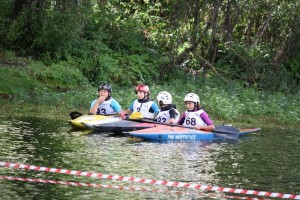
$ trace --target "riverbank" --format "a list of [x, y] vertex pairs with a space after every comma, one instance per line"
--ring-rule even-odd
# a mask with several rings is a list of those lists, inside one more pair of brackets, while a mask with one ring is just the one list
[[[70, 118], [69, 113], [73, 111], [78, 111], [84, 113], [88, 112], [90, 103], [96, 95], [95, 88], [91, 88], [91, 89], [83, 92], [75, 91], [72, 92], [45, 94], [40, 97], [36, 97], [27, 102], [25, 99], [0, 99], [1, 116], [12, 118], [33, 117], [51, 119], [57, 119], [67, 122]], [[263, 115], [252, 115], [242, 114], [232, 119], [223, 117], [212, 111], [208, 111], [215, 124], [232, 124], [233, 126], [246, 128], [249, 127], [274, 128], [283, 129], [300, 129], [299, 123], [291, 123], [293, 122], [286, 123], [273, 116]], [[134, 92], [127, 89], [119, 92], [117, 90], [114, 95], [116, 99], [119, 99], [123, 109], [127, 108], [133, 99]], [[180, 105], [176, 107], [182, 112], [184, 111], [184, 107]], [[207, 106], [208, 110], [212, 109]]]
[[[69, 120], [69, 113], [73, 111], [78, 111], [84, 113], [88, 112], [91, 101], [97, 97], [97, 89], [94, 85], [98, 85], [99, 83], [94, 84], [89, 82], [75, 67], [65, 66], [61, 63], [57, 65], [46, 66], [42, 63], [25, 60], [17, 60], [13, 59], [12, 62], [7, 62], [0, 67], [0, 103], [1, 115], [9, 117], [35, 117], [60, 119], [63, 121]], [[295, 127], [299, 127], [300, 117], [300, 94], [269, 93], [247, 86], [246, 88], [242, 83], [236, 82], [223, 82], [219, 79], [208, 79], [191, 77], [187, 76], [185, 80], [177, 79], [173, 83], [163, 84], [150, 84], [151, 95], [150, 98], [155, 100], [157, 94], [161, 91], [169, 91], [173, 96], [173, 102], [182, 113], [185, 109], [183, 99], [186, 94], [192, 92], [196, 93], [200, 96], [201, 104], [204, 109], [210, 116], [216, 124], [221, 124], [225, 123], [240, 127], [262, 127], [266, 126], [283, 128], [288, 126]], [[134, 86], [121, 86], [116, 83], [111, 83], [113, 88], [112, 96], [120, 103], [123, 109], [127, 109], [136, 97], [134, 90]]]

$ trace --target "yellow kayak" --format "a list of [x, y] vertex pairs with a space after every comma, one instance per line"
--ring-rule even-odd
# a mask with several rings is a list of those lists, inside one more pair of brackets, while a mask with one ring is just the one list
[[72, 120], [69, 120], [70, 125], [75, 129], [88, 129], [87, 127], [82, 124], [84, 123], [88, 123], [95, 122], [110, 118], [114, 118], [114, 116], [95, 115], [82, 115]]

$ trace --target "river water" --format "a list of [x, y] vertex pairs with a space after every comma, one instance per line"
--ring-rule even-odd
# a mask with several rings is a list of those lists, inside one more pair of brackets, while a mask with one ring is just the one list
[[[118, 178], [127, 177], [155, 180], [175, 181], [185, 183], [235, 188], [291, 194], [300, 194], [300, 137], [299, 130], [277, 129], [263, 129], [257, 133], [242, 137], [237, 141], [216, 140], [212, 142], [208, 141], [159, 143], [132, 140], [124, 136], [117, 136], [102, 133], [70, 132], [70, 128], [67, 122], [36, 118], [28, 118], [10, 119], [0, 115], [0, 163], [18, 163], [37, 166], [114, 175]], [[0, 180], [0, 199], [225, 199], [238, 198], [236, 194], [215, 192], [164, 186], [160, 184], [155, 185], [121, 180], [102, 179], [89, 177], [14, 168], [0, 166], [0, 177], [5, 178], [10, 177], [14, 180]], [[38, 180], [57, 180], [61, 183], [72, 182], [99, 184], [92, 187], [80, 185], [63, 185], [58, 182], [52, 183], [37, 183]], [[15, 178], [28, 178], [20, 182]], [[30, 177], [33, 182], [28, 182]]]

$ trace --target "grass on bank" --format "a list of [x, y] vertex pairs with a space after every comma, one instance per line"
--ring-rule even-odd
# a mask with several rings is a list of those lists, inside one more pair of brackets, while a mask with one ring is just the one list
[[[10, 99], [2, 99], [0, 107], [3, 115], [10, 117], [23, 117], [25, 116], [32, 117], [55, 118], [64, 121], [69, 120], [69, 113], [72, 111], [79, 111], [86, 114], [88, 112], [91, 101], [96, 98], [97, 92], [96, 88], [89, 87], [84, 90], [76, 90], [65, 92], [42, 93], [36, 94], [33, 91], [33, 96], [24, 95]], [[245, 114], [246, 106], [258, 106], [258, 104], [249, 101], [245, 104], [235, 100], [235, 101], [225, 96], [225, 92], [220, 91], [217, 99], [214, 94], [209, 98], [207, 97], [203, 98], [202, 103], [205, 109], [216, 124], [229, 123], [239, 127], [274, 127], [297, 126], [297, 122], [293, 119], [297, 120], [297, 116], [293, 114], [300, 111], [294, 110], [287, 111], [284, 117], [280, 117], [280, 114], [276, 115], [272, 114], [272, 106], [277, 103], [275, 101], [261, 105], [265, 113], [266, 114], [261, 114], [249, 113], [258, 110], [258, 108], [249, 109]], [[133, 90], [133, 88], [120, 88], [114, 87], [114, 91], [113, 96], [119, 101], [123, 108], [127, 108], [135, 97]], [[182, 91], [175, 93], [171, 91], [174, 97], [174, 101], [181, 112], [185, 110], [183, 100], [186, 91]], [[152, 87], [152, 93], [155, 94], [162, 90], [177, 90], [169, 86], [157, 86]], [[291, 121], [284, 121], [288, 119]], [[214, 102], [219, 101], [219, 103]]]
[[[35, 62], [25, 66], [16, 66], [4, 65], [0, 66], [0, 101], [1, 115], [12, 117], [35, 117], [58, 118], [62, 120], [68, 120], [70, 111], [79, 111], [84, 113], [88, 112], [91, 101], [97, 97], [97, 89], [91, 86], [87, 80], [75, 67], [71, 67], [66, 63], [49, 67], [51, 71], [41, 63]], [[184, 80], [177, 80], [170, 84], [158, 85], [154, 84], [150, 85], [151, 91], [151, 98], [155, 99], [158, 92], [165, 90], [170, 92], [173, 96], [173, 102], [182, 113], [185, 108], [183, 99], [186, 94], [190, 92], [197, 93], [200, 97], [202, 105], [216, 124], [225, 123], [230, 123], [236, 126], [251, 127], [276, 126], [280, 127], [289, 126], [299, 126], [300, 118], [300, 94], [286, 95], [282, 93], [270, 94], [266, 92], [258, 91], [250, 87], [245, 88], [240, 83], [236, 82], [226, 84], [217, 79], [212, 80], [202, 79], [193, 80], [193, 76]], [[121, 105], [124, 109], [128, 108], [130, 104], [136, 97], [134, 91], [134, 87], [122, 87], [112, 84], [113, 88], [113, 96]]]

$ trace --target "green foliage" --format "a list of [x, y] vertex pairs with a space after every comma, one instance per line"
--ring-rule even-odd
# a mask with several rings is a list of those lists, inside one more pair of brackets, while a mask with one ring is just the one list
[[[194, 81], [188, 77], [184, 82], [182, 79], [171, 84], [161, 86], [153, 92], [154, 96], [161, 90], [168, 90], [173, 96], [173, 101], [182, 113], [185, 109], [183, 99], [186, 94], [190, 92], [198, 93], [201, 101], [201, 105], [208, 113], [212, 119], [217, 119], [224, 122], [234, 122], [242, 120], [251, 122], [251, 118], [255, 118], [255, 116], [268, 116], [276, 118], [280, 123], [291, 124], [300, 122], [300, 100], [300, 93], [292, 95], [287, 95], [280, 93], [273, 94], [260, 91], [255, 88], [250, 86], [246, 87], [243, 86], [242, 82], [233, 82], [228, 84], [218, 79], [212, 79], [208, 81], [200, 78]], [[241, 116], [249, 116], [249, 119], [241, 119]]]
[[[154, 84], [150, 84], [151, 93], [150, 98], [156, 101], [156, 95], [161, 91], [169, 91], [173, 97], [173, 104], [175, 104], [181, 113], [186, 109], [183, 101], [184, 97], [187, 93], [193, 92], [198, 94], [201, 101], [201, 105], [211, 118], [216, 124], [223, 123], [236, 123], [240, 122], [253, 123], [254, 120], [263, 117], [269, 117], [277, 120], [278, 124], [296, 124], [300, 122], [300, 94], [289, 95], [285, 95], [281, 93], [271, 94], [259, 91], [252, 87], [243, 87], [241, 83], [235, 82], [226, 84], [218, 79], [208, 81], [192, 80], [188, 76], [186, 80], [181, 79], [169, 84], [160, 85]], [[69, 112], [76, 110], [84, 113], [88, 112], [91, 101], [95, 99], [97, 95], [97, 88], [88, 86], [84, 86], [79, 89], [75, 89], [63, 92], [54, 92], [42, 86], [29, 88], [18, 85], [18, 95], [8, 101], [16, 108], [26, 104], [29, 108], [33, 105], [37, 106], [37, 110], [42, 110], [47, 113], [47, 108], [57, 107], [57, 112], [64, 113], [65, 116]], [[123, 109], [127, 109], [136, 96], [134, 92], [134, 87], [113, 85], [113, 91], [112, 95], [121, 105]], [[10, 72], [15, 74], [15, 71]]]
[[229, 44], [225, 45], [220, 52], [225, 55], [218, 60], [217, 66], [221, 69], [232, 79], [237, 79], [241, 80], [245, 82], [245, 84], [250, 84], [258, 88], [263, 89], [271, 88], [270, 84], [274, 84], [274, 81], [277, 77], [275, 72], [270, 68], [271, 58], [272, 48], [268, 46], [257, 46], [252, 48], [248, 48], [246, 44], [241, 43], [239, 44]]
[[6, 1], [1, 1], [0, 6], [0, 11], [1, 9], [0, 16], [0, 48], [1, 48], [5, 41], [4, 40], [4, 36], [6, 33], [8, 29], [9, 24], [11, 23], [9, 17], [8, 17], [11, 13], [13, 9], [13, 4], [11, 2], [4, 0]]
[[281, 91], [288, 91], [294, 89], [294, 91], [299, 91], [300, 77], [300, 48], [291, 59], [287, 60], [285, 65], [281, 66], [282, 70], [282, 72], [280, 75], [283, 83], [281, 86]]
[[300, 121], [299, 114], [300, 114], [299, 103], [300, 94], [292, 95], [286, 95], [282, 93], [271, 94], [266, 92], [262, 92], [258, 90], [253, 87], [248, 87], [246, 88], [236, 82], [231, 84], [224, 87], [218, 87], [214, 89], [210, 88], [207, 98], [209, 99], [209, 104], [214, 104], [211, 108], [214, 113], [218, 113], [218, 116], [223, 118], [226, 120], [236, 120], [242, 115], [246, 115], [253, 116], [257, 115], [264, 116], [272, 116], [282, 123], [294, 123]]
[[26, 93], [29, 93], [36, 88], [44, 88], [43, 84], [42, 84], [35, 80], [30, 76], [28, 75], [26, 71], [20, 67], [10, 67], [6, 66], [8, 67], [0, 67], [0, 93], [7, 94], [11, 97], [13, 97], [16, 95], [21, 95], [22, 91], [26, 90]]
[[[78, 1], [64, 1], [41, 0], [37, 1], [20, 1], [20, 5], [15, 5], [13, 1], [2, 1], [0, 5], [0, 49], [11, 50], [20, 56], [30, 57], [44, 63], [48, 68], [43, 72], [35, 72], [41, 81], [51, 80], [51, 85], [55, 85], [55, 78], [60, 82], [64, 79], [64, 85], [71, 81], [69, 77], [62, 77], [60, 73], [62, 66], [69, 67], [64, 62], [71, 62], [93, 85], [97, 85], [100, 81], [107, 81], [121, 85], [130, 85], [139, 82], [146, 82], [151, 83], [172, 81], [173, 77], [182, 77], [182, 69], [203, 71], [203, 77], [212, 78], [220, 75], [224, 78], [230, 80], [240, 80], [257, 88], [273, 92], [280, 91], [290, 93], [299, 91], [299, 61], [298, 57], [299, 45], [299, 3], [295, 1], [237, 1], [162, 1], [90, 1], [86, 0]], [[82, 79], [73, 74], [74, 82], [78, 83]], [[60, 70], [55, 70], [56, 64]]]
[[23, 98], [28, 97], [29, 100], [34, 97], [50, 92], [53, 90], [60, 92], [64, 92], [72, 89], [77, 88], [85, 87], [89, 84], [87, 79], [81, 73], [76, 66], [76, 62], [72, 60], [65, 61], [47, 66], [41, 62], [37, 62], [32, 60], [19, 57], [16, 57], [13, 52], [5, 51], [0, 54], [0, 64], [3, 63], [0, 69], [0, 93], [6, 94], [12, 97], [17, 99], [21, 97]]
[[65, 87], [70, 88], [76, 88], [85, 84], [87, 84], [87, 80], [76, 67], [76, 63], [75, 62], [71, 60], [72, 61], [62, 61], [58, 63], [47, 66], [45, 65], [41, 62], [35, 62], [29, 65], [28, 67], [33, 75], [35, 77], [40, 81], [46, 85], [50, 87], [57, 87], [61, 88]]

